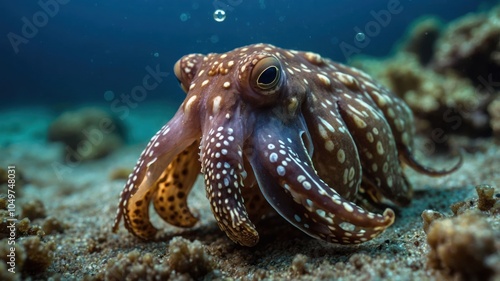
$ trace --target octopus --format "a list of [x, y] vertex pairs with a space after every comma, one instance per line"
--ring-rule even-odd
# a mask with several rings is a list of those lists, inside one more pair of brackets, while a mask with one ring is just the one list
[[447, 170], [436, 170], [421, 164], [415, 158], [413, 145], [415, 133], [412, 112], [402, 100], [361, 71], [322, 57], [316, 53], [282, 49], [268, 44], [254, 44], [220, 54], [189, 54], [177, 61], [174, 67], [175, 75], [187, 96], [171, 120], [156, 133], [142, 153], [121, 194], [113, 231], [117, 231], [122, 217], [127, 231], [144, 240], [154, 239], [158, 230], [150, 221], [149, 210], [151, 201], [157, 214], [169, 224], [183, 228], [195, 226], [198, 219], [189, 208], [187, 198], [199, 174], [203, 174], [207, 199], [219, 227], [233, 241], [244, 246], [254, 246], [260, 240], [255, 224], [268, 214], [277, 213], [291, 224], [312, 237], [333, 243], [354, 244], [371, 240], [393, 224], [396, 216], [391, 207], [409, 205], [412, 195], [412, 188], [402, 171], [405, 166], [409, 166], [418, 172], [432, 176], [441, 176], [453, 172], [461, 166], [462, 160]]

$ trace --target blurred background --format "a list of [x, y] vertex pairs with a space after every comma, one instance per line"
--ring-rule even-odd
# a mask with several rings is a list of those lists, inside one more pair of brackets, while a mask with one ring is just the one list
[[[42, 0], [38, 1], [1, 1], [0, 6], [0, 54], [0, 95], [2, 99], [0, 107], [32, 104], [82, 103], [105, 102], [105, 91], [111, 91], [116, 95], [130, 91], [134, 86], [140, 84], [148, 66], [154, 67], [159, 64], [161, 71], [172, 73], [173, 63], [183, 55], [191, 53], [224, 52], [243, 45], [261, 42], [271, 43], [286, 48], [314, 51], [338, 61], [345, 62], [346, 58], [341, 49], [341, 42], [345, 42], [352, 46], [360, 29], [364, 32], [367, 24], [374, 20], [374, 13], [390, 9], [389, 5], [394, 5], [399, 13], [390, 15], [388, 24], [371, 27], [376, 33], [364, 47], [358, 50], [363, 54], [380, 57], [388, 55], [398, 39], [402, 37], [409, 24], [423, 15], [437, 15], [446, 22], [470, 12], [488, 9], [499, 1], [441, 0], [413, 1], [409, 0], [393, 1], [363, 0], [313, 1], [247, 1], [239, 0], [193, 1], [140, 0], [134, 1], [107, 0], [103, 1]], [[185, 96], [177, 86], [176, 80], [171, 76], [148, 94], [148, 101], [165, 100], [179, 104]], [[225, 10], [225, 15], [214, 20], [214, 12], [218, 9]]]

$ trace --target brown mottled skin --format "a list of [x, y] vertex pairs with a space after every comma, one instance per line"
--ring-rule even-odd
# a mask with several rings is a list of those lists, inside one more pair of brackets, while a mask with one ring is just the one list
[[461, 161], [449, 171], [435, 171], [417, 164], [411, 153], [414, 132], [412, 112], [403, 101], [359, 70], [336, 63], [313, 53], [281, 49], [267, 44], [257, 44], [240, 48], [221, 54], [193, 54], [185, 56], [176, 63], [174, 70], [187, 96], [176, 114], [152, 139], [141, 156], [122, 193], [114, 228], [115, 232], [123, 216], [127, 230], [140, 238], [152, 239], [158, 230], [149, 221], [149, 205], [152, 200], [157, 213], [168, 223], [182, 227], [192, 227], [197, 221], [187, 206], [187, 197], [200, 171], [204, 174], [207, 195], [211, 208], [220, 228], [234, 241], [244, 246], [254, 246], [260, 238], [253, 223], [270, 209], [265, 207], [268, 203], [286, 220], [312, 237], [336, 243], [359, 243], [372, 239], [393, 223], [395, 215], [390, 208], [379, 214], [371, 213], [354, 202], [389, 203], [408, 205], [413, 192], [402, 171], [401, 164], [405, 163], [422, 173], [437, 176], [452, 172], [461, 165]]

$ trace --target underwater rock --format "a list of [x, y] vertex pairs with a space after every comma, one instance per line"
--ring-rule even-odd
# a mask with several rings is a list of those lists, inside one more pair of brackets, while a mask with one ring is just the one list
[[428, 267], [438, 270], [446, 277], [458, 280], [484, 280], [500, 278], [500, 270], [498, 266], [500, 262], [500, 234], [499, 230], [500, 208], [500, 196], [495, 194], [495, 189], [487, 185], [475, 187], [479, 198], [464, 201], [453, 204], [451, 208], [455, 216], [450, 218], [445, 216], [438, 212], [427, 210], [421, 214], [424, 221], [424, 229], [427, 234], [427, 241], [430, 247], [428, 258]]
[[109, 259], [106, 264], [105, 269], [96, 276], [96, 280], [128, 280], [132, 281], [137, 280], [166, 280], [170, 279], [171, 271], [169, 267], [159, 262], [159, 261], [152, 253], [142, 253], [137, 250], [124, 254], [120, 253], [114, 258]]
[[443, 218], [445, 216], [441, 213], [436, 211], [430, 210], [424, 210], [421, 215], [421, 216], [423, 220], [423, 229], [426, 234], [428, 233], [430, 225], [436, 220]]
[[[24, 265], [26, 258], [26, 253], [23, 246], [18, 243], [14, 245], [9, 245], [6, 238], [0, 241], [0, 280], [21, 280], [21, 274], [20, 269], [22, 269]], [[14, 248], [15, 257], [15, 268], [14, 273], [8, 271], [8, 269], [13, 268], [13, 264], [9, 264], [9, 262], [14, 262], [10, 260], [9, 254], [12, 252], [10, 247]]]
[[[19, 219], [19, 215], [15, 215], [13, 218], [17, 220], [15, 224], [16, 231], [15, 232], [16, 238], [21, 237], [33, 235], [43, 237], [45, 234], [41, 228], [37, 225], [32, 225], [28, 217], [24, 217], [23, 219]], [[0, 239], [2, 239], [10, 237], [11, 233], [9, 226], [12, 223], [7, 219], [11, 219], [10, 213], [7, 209], [8, 202], [6, 198], [0, 196]]]
[[[19, 239], [15, 245], [9, 245], [6, 239], [0, 241], [0, 280], [20, 280], [23, 275], [23, 279], [27, 279], [26, 276], [33, 276], [45, 272], [51, 264], [53, 259], [53, 255], [56, 245], [54, 242], [44, 242], [37, 236], [32, 236], [20, 239]], [[11, 252], [10, 247], [15, 247], [15, 273], [7, 272], [11, 277], [3, 278], [5, 273], [2, 271], [2, 267], [6, 266], [10, 268], [7, 263], [7, 255]]]
[[496, 194], [495, 193], [495, 189], [492, 187], [488, 185], [478, 185], [480, 186], [476, 186], [476, 191], [478, 194], [478, 198], [477, 207], [480, 211], [484, 211], [494, 213], [492, 214], [499, 213], [500, 211], [500, 193]]
[[23, 272], [29, 275], [36, 274], [43, 272], [51, 265], [53, 258], [53, 253], [57, 245], [53, 241], [47, 242], [42, 242], [39, 236], [31, 236], [22, 240], [21, 243], [26, 253], [26, 259], [23, 268]]
[[62, 233], [67, 229], [69, 228], [69, 225], [65, 223], [54, 217], [50, 216], [43, 222], [42, 227], [42, 228], [46, 235], [48, 235], [56, 233]]
[[496, 118], [496, 108], [488, 108], [493, 96], [500, 94], [500, 7], [488, 14], [472, 14], [459, 19], [441, 30], [438, 19], [430, 18], [418, 21], [408, 32], [407, 39], [401, 43], [393, 56], [382, 60], [364, 57], [355, 58], [352, 62], [353, 65], [367, 71], [404, 99], [416, 115], [417, 129], [423, 134], [430, 137], [436, 146], [446, 143], [450, 134], [462, 134], [478, 136], [490, 136], [496, 123], [490, 119]]
[[22, 207], [21, 217], [24, 218], [28, 217], [31, 221], [32, 220], [40, 218], [45, 218], [46, 216], [46, 211], [42, 201], [35, 199], [24, 204]]
[[488, 185], [476, 185], [476, 191], [479, 197], [474, 199], [458, 202], [449, 207], [455, 215], [460, 215], [464, 213], [468, 210], [478, 210], [491, 215], [495, 214], [500, 215], [500, 193], [495, 194], [495, 189]]
[[402, 52], [386, 60], [381, 60], [366, 58], [358, 58], [353, 61], [353, 65], [363, 69], [378, 78], [381, 83], [388, 87], [405, 100], [416, 116], [417, 130], [426, 135], [432, 136], [433, 140], [437, 143], [445, 142], [446, 134], [451, 132], [455, 133], [462, 132], [473, 132], [477, 134], [485, 134], [489, 129], [488, 118], [486, 114], [485, 105], [470, 81], [453, 74], [443, 75], [421, 65], [418, 59], [414, 54]]
[[311, 270], [309, 265], [307, 264], [308, 260], [307, 256], [306, 256], [302, 254], [297, 254], [293, 259], [291, 264], [290, 269], [292, 273], [299, 276], [307, 273]]
[[425, 66], [433, 59], [435, 43], [439, 37], [441, 31], [441, 27], [442, 23], [438, 18], [434, 17], [425, 17], [418, 20], [413, 24], [408, 33], [408, 37], [401, 48], [406, 52], [413, 54], [417, 57], [420, 64]]
[[186, 273], [195, 279], [201, 278], [213, 270], [213, 265], [212, 258], [206, 252], [201, 242], [196, 240], [192, 242], [182, 237], [174, 237], [169, 244], [168, 251], [170, 255], [168, 262], [172, 269], [180, 273]]
[[[452, 70], [458, 73], [476, 83], [482, 83], [481, 79], [488, 80], [494, 75], [493, 81], [500, 81], [500, 7], [486, 13], [471, 14], [452, 22], [437, 41], [435, 58], [432, 64], [436, 70], [442, 73]], [[497, 84], [496, 91], [500, 91], [500, 86]]]
[[60, 116], [50, 125], [48, 133], [48, 140], [62, 142], [66, 145], [65, 150], [65, 162], [77, 162], [100, 158], [107, 155], [123, 144], [124, 140], [124, 131], [121, 122], [106, 112], [100, 109], [90, 107], [64, 113]]
[[458, 217], [435, 221], [430, 227], [427, 240], [431, 249], [428, 258], [428, 264], [431, 268], [438, 269], [443, 269], [452, 276], [457, 275], [461, 276], [465, 280], [485, 280], [493, 274], [493, 269], [489, 266], [488, 261], [492, 255], [498, 255], [499, 247], [495, 247], [495, 236], [492, 228], [480, 214], [472, 212], [468, 212]]
[[198, 241], [191, 242], [181, 237], [174, 237], [169, 245], [168, 252], [170, 256], [162, 261], [151, 253], [147, 252], [146, 253], [135, 250], [125, 254], [120, 252], [115, 258], [109, 259], [103, 271], [99, 272], [95, 279], [99, 280], [202, 280], [204, 276], [209, 280], [215, 278], [217, 274], [213, 270], [213, 263], [212, 259], [206, 252], [202, 244]]

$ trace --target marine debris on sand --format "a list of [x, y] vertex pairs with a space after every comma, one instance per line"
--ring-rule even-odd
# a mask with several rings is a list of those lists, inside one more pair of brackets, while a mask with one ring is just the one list
[[497, 280], [500, 276], [500, 193], [490, 186], [486, 185], [476, 186], [477, 198], [458, 202], [452, 205], [453, 217], [448, 217], [436, 211], [426, 210], [421, 214], [424, 221], [424, 229], [427, 235], [427, 241], [430, 247], [430, 251], [428, 255], [428, 266], [433, 269], [438, 270], [438, 274], [445, 278], [457, 280]]

